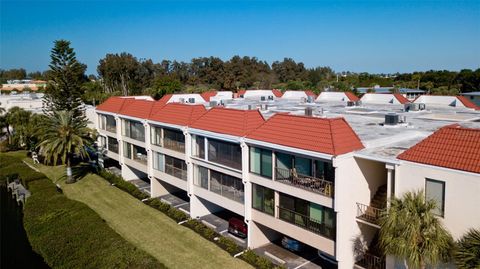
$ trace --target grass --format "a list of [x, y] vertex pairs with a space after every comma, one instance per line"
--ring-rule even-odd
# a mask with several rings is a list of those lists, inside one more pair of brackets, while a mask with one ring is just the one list
[[62, 179], [64, 172], [64, 166], [51, 167], [40, 164], [33, 165], [30, 158], [24, 158], [27, 162], [38, 169], [53, 181], [61, 185], [65, 195], [69, 198], [85, 203], [96, 212], [118, 233], [128, 241], [151, 255], [170, 268], [252, 268], [246, 263], [238, 259], [233, 258], [226, 252], [220, 249], [214, 244], [203, 238], [191, 230], [176, 223], [162, 213], [144, 204], [123, 191], [109, 185], [107, 181], [95, 174], [89, 174], [75, 184], [66, 184]]

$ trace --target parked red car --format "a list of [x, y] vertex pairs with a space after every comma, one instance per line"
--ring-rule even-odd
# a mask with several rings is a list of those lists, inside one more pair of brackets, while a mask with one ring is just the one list
[[242, 238], [246, 238], [248, 233], [248, 228], [245, 222], [242, 220], [238, 218], [233, 217], [229, 219], [229, 221], [228, 232], [232, 234]]

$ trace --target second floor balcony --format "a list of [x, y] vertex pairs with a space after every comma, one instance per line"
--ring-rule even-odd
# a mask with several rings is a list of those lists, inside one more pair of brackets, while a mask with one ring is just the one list
[[364, 269], [385, 269], [386, 267], [385, 259], [381, 257], [368, 253], [364, 253], [360, 258], [355, 264], [355, 268]]
[[363, 204], [359, 203], [357, 203], [357, 218], [366, 222], [373, 224], [376, 226], [380, 225], [379, 224], [379, 220], [382, 215], [385, 211], [385, 209], [383, 209]]
[[185, 151], [185, 142], [183, 141], [174, 140], [169, 138], [164, 138], [163, 141], [163, 146], [168, 149], [174, 150], [175, 151], [184, 153]]
[[328, 238], [335, 241], [336, 235], [336, 231], [335, 227], [332, 227], [323, 222], [309, 216], [304, 215], [298, 212], [279, 206], [277, 206], [279, 214], [279, 219], [280, 219], [293, 224], [301, 227], [312, 232], [319, 234]]
[[288, 184], [311, 191], [316, 192], [328, 197], [333, 197], [333, 193], [334, 187], [333, 182], [311, 176], [298, 173], [295, 168], [289, 169], [281, 168], [277, 167], [275, 170], [276, 180], [280, 182]]
[[165, 165], [165, 173], [175, 177], [186, 181], [187, 179], [187, 170], [176, 167], [172, 165]]

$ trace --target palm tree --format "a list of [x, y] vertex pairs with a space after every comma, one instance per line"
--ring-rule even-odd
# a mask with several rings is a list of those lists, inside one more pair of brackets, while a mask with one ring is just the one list
[[72, 111], [59, 111], [48, 117], [45, 125], [41, 131], [39, 136], [41, 141], [38, 146], [42, 155], [45, 156], [45, 162], [56, 164], [59, 158], [66, 167], [67, 183], [71, 183], [75, 182], [71, 169], [72, 159], [75, 154], [83, 158], [88, 156], [86, 149], [93, 141], [91, 134], [90, 136], [91, 131], [87, 126], [87, 120], [83, 117], [74, 117]]
[[392, 255], [405, 261], [408, 268], [426, 268], [427, 265], [435, 265], [441, 262], [448, 262], [453, 245], [453, 240], [450, 234], [445, 229], [440, 220], [432, 211], [436, 206], [436, 202], [432, 200], [426, 200], [425, 195], [423, 191], [405, 193], [401, 199], [395, 198], [392, 199], [388, 210], [379, 218], [380, 230], [380, 247], [386, 255]]
[[456, 264], [458, 268], [467, 269], [471, 269], [480, 268], [480, 229], [470, 229], [457, 243], [457, 248], [454, 255]]

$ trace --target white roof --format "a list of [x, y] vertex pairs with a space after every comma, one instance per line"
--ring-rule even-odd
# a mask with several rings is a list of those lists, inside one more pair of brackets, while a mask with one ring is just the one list
[[190, 98], [194, 98], [194, 103], [204, 103], [206, 102], [203, 97], [199, 94], [173, 94], [170, 99], [167, 103], [178, 102], [180, 102], [182, 98], [183, 100], [183, 102], [188, 103]]
[[350, 100], [345, 93], [346, 92], [321, 92], [319, 96], [317, 97], [316, 101], [336, 101], [341, 102], [339, 101], [345, 102]]
[[401, 104], [401, 102], [392, 94], [381, 94], [367, 93], [363, 95], [363, 96], [360, 100], [365, 104]]
[[422, 95], [417, 98], [414, 102], [415, 103], [423, 103], [427, 105], [440, 106], [462, 107], [465, 107], [463, 103], [455, 96], [442, 96], [426, 95]]
[[288, 90], [284, 92], [282, 96], [283, 99], [296, 99], [301, 100], [301, 98], [308, 98], [307, 94], [303, 91], [294, 91]]
[[262, 96], [273, 96], [275, 99], [275, 96], [271, 90], [246, 90], [246, 91], [243, 96], [245, 98], [259, 99]]

